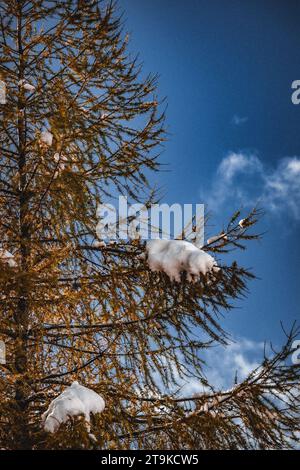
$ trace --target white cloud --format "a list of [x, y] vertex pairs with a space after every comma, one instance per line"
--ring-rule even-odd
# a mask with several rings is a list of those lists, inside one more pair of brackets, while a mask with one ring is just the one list
[[[240, 338], [226, 346], [218, 346], [205, 350], [202, 354], [205, 362], [204, 373], [208, 383], [217, 390], [226, 390], [230, 388], [234, 385], [235, 375], [239, 383], [244, 379], [254, 370], [260, 365], [263, 355], [264, 343], [254, 341], [244, 338]], [[174, 363], [173, 374], [180, 388], [180, 396], [191, 396], [198, 393], [203, 393], [208, 390], [196, 378], [188, 379], [189, 380], [180, 378], [175, 364]], [[170, 392], [177, 390], [177, 387]]]
[[268, 211], [288, 214], [293, 218], [298, 221], [300, 220], [300, 158], [296, 156], [292, 157], [287, 157], [280, 160], [276, 168], [270, 168], [266, 167], [257, 155], [245, 152], [230, 152], [221, 162], [218, 168], [210, 189], [202, 194], [203, 199], [210, 209], [217, 211], [223, 208], [230, 200], [234, 202], [235, 207], [242, 206], [254, 206], [257, 202]]
[[222, 161], [218, 168], [218, 174], [220, 178], [224, 179], [229, 182], [231, 181], [236, 174], [246, 172], [254, 173], [262, 171], [262, 165], [260, 161], [257, 156], [251, 154], [247, 155], [242, 153], [236, 153], [232, 152], [225, 158]]
[[263, 201], [267, 207], [274, 211], [280, 211], [287, 209], [292, 216], [297, 220], [300, 220], [300, 158], [296, 157], [283, 159], [278, 166], [278, 168], [271, 174], [265, 176], [265, 184], [263, 197]]
[[244, 116], [240, 116], [236, 114], [232, 117], [231, 123], [236, 126], [240, 126], [247, 122], [248, 121], [248, 117]]
[[213, 384], [214, 387], [221, 390], [227, 389], [232, 387], [234, 383], [235, 375], [237, 375], [238, 383], [245, 379], [248, 375], [260, 365], [263, 354], [264, 344], [260, 342], [253, 341], [245, 338], [241, 338], [225, 347], [221, 346], [208, 350], [205, 357], [207, 365], [206, 375], [209, 383]]

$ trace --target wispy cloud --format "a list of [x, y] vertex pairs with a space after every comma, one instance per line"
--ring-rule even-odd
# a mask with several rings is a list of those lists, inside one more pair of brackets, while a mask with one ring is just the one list
[[[223, 346], [218, 346], [208, 349], [203, 352], [203, 358], [206, 363], [204, 370], [205, 376], [209, 384], [213, 386], [216, 390], [226, 390], [230, 388], [234, 385], [235, 377], [239, 383], [246, 378], [252, 371], [258, 368], [263, 357], [264, 347], [264, 343], [251, 340], [244, 338], [239, 338], [225, 347]], [[189, 396], [207, 391], [203, 384], [195, 378], [186, 380], [179, 377], [176, 365], [174, 363], [173, 375], [177, 382], [180, 388], [180, 395], [185, 396]]]
[[232, 180], [236, 174], [242, 173], [246, 173], [262, 172], [262, 165], [260, 161], [257, 156], [253, 155], [249, 155], [241, 153], [230, 153], [227, 157], [222, 160], [218, 168], [218, 177], [226, 180], [227, 182]]
[[227, 389], [233, 386], [235, 377], [239, 383], [246, 378], [252, 371], [259, 367], [263, 356], [264, 343], [255, 341], [245, 338], [240, 338], [226, 347], [221, 347], [221, 346], [207, 350], [206, 356], [207, 366], [206, 375], [209, 383], [213, 384], [216, 389], [222, 390]]
[[244, 124], [248, 121], [248, 117], [246, 116], [240, 116], [236, 114], [232, 117], [231, 123], [235, 126], [240, 126]]
[[296, 157], [283, 159], [273, 173], [266, 175], [265, 180], [265, 184], [263, 198], [263, 202], [274, 211], [281, 211], [287, 209], [294, 218], [299, 221], [300, 219], [300, 158]]
[[254, 206], [257, 202], [268, 211], [279, 214], [284, 212], [295, 220], [300, 222], [300, 158], [296, 156], [281, 159], [275, 168], [266, 167], [258, 156], [252, 153], [246, 152], [230, 152], [220, 163], [217, 170], [210, 188], [206, 188], [201, 195], [204, 201], [211, 210], [217, 211], [221, 209], [231, 201], [234, 201], [234, 205], [247, 207]]

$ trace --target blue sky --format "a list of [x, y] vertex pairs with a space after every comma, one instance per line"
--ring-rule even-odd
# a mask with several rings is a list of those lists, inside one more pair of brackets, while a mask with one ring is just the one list
[[253, 269], [259, 280], [252, 281], [248, 298], [238, 302], [238, 308], [225, 318], [224, 326], [236, 336], [259, 342], [269, 340], [279, 343], [283, 338], [280, 326], [281, 319], [288, 328], [294, 320], [300, 320], [299, 309], [300, 300], [299, 277], [300, 249], [299, 245], [300, 209], [300, 142], [299, 137], [300, 107], [291, 103], [291, 83], [300, 77], [299, 58], [300, 6], [299, 1], [252, 0], [142, 0], [121, 0], [120, 9], [124, 11], [125, 27], [131, 34], [130, 49], [133, 53], [139, 53], [146, 72], [159, 73], [159, 96], [168, 98], [167, 123], [170, 134], [161, 161], [168, 164], [168, 171], [155, 176], [155, 181], [165, 190], [164, 202], [195, 203], [206, 203], [212, 214], [208, 235], [215, 235], [227, 220], [229, 215], [242, 205], [246, 208], [259, 199], [267, 212], [258, 229], [266, 232], [261, 242], [252, 242], [246, 253], [236, 252], [236, 260]]

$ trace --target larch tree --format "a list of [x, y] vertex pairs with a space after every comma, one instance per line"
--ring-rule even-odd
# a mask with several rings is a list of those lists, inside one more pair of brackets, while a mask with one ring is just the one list
[[[164, 114], [156, 97], [156, 76], [142, 77], [138, 62], [127, 53], [127, 40], [114, 4], [99, 0], [0, 0], [0, 79], [6, 90], [6, 102], [0, 105], [0, 214], [0, 273], [1, 297], [0, 336], [6, 348], [6, 361], [0, 367], [0, 447], [6, 449], [44, 449], [75, 448], [98, 449], [205, 449], [278, 448], [293, 446], [299, 435], [299, 365], [292, 365], [289, 360], [295, 329], [289, 334], [284, 348], [265, 356], [260, 367], [227, 391], [218, 390], [206, 381], [203, 351], [215, 344], [226, 345], [228, 338], [221, 325], [220, 314], [231, 309], [233, 301], [246, 293], [246, 282], [254, 276], [236, 262], [226, 265], [224, 259], [228, 250], [243, 248], [243, 243], [258, 237], [252, 232], [258, 213], [253, 210], [239, 225], [236, 213], [225, 230], [201, 249], [217, 258], [219, 272], [202, 274], [192, 283], [183, 271], [180, 282], [175, 282], [164, 272], [150, 270], [144, 241], [117, 241], [113, 244], [96, 243], [97, 206], [116, 193], [128, 196], [131, 200], [148, 204], [157, 200], [147, 180], [148, 172], [159, 170], [158, 157], [165, 137]], [[97, 393], [105, 402], [105, 409], [91, 415], [89, 424], [82, 414], [58, 422], [54, 432], [47, 432], [42, 415], [54, 399], [75, 381]], [[186, 397], [176, 391], [183, 382], [192, 379], [203, 385], [203, 393]]]

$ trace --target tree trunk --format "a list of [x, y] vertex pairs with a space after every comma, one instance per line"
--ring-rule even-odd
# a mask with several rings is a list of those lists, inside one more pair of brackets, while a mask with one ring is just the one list
[[[28, 291], [26, 283], [29, 257], [29, 244], [30, 234], [28, 220], [28, 195], [26, 191], [26, 171], [25, 167], [26, 161], [25, 109], [25, 104], [24, 93], [20, 87], [18, 102], [18, 124], [19, 178], [20, 183], [19, 188], [19, 220], [20, 252], [20, 269], [22, 273], [18, 280], [17, 293], [18, 298], [15, 318], [16, 328], [16, 340], [14, 366], [17, 377], [15, 384], [16, 420], [15, 426], [17, 435], [16, 442], [19, 449], [26, 449], [30, 448], [30, 438], [28, 418], [28, 400], [27, 349], [28, 311]], [[23, 53], [22, 36], [22, 3], [20, 1], [18, 19], [18, 41], [19, 63], [19, 72], [18, 77], [20, 81], [24, 79], [25, 66]]]

